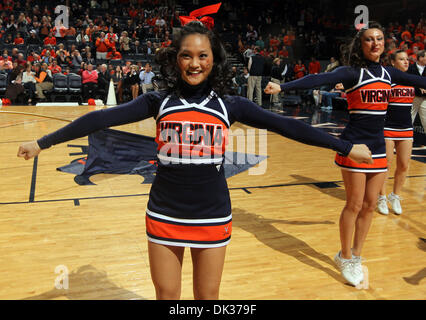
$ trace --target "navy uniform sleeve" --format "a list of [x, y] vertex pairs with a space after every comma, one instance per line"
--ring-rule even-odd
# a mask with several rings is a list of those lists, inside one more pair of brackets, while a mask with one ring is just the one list
[[359, 71], [353, 68], [344, 66], [337, 68], [332, 72], [316, 74], [311, 74], [299, 79], [285, 83], [281, 85], [281, 90], [302, 89], [310, 89], [319, 87], [325, 85], [334, 85], [338, 83], [343, 83], [344, 88], [350, 88], [354, 86], [358, 80], [359, 76]]
[[336, 138], [321, 130], [315, 128], [299, 120], [277, 114], [263, 109], [248, 99], [238, 96], [227, 97], [231, 123], [237, 121], [247, 125], [261, 129], [267, 129], [279, 134], [302, 143], [332, 149], [344, 155], [348, 155], [353, 146], [350, 142]]
[[86, 136], [96, 131], [110, 127], [131, 123], [146, 119], [150, 117], [156, 116], [158, 112], [161, 93], [156, 92], [149, 92], [138, 97], [130, 102], [114, 107], [91, 112], [80, 117], [64, 127], [37, 140], [37, 142], [42, 150], [56, 144]]
[[403, 72], [393, 67], [385, 67], [391, 77], [393, 83], [401, 85], [411, 86], [419, 88], [425, 88], [426, 90], [426, 77], [412, 74], [405, 72]]

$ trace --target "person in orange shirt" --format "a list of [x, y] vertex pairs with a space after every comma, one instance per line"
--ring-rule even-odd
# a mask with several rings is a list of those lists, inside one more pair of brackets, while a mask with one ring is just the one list
[[321, 72], [321, 66], [319, 62], [319, 61], [316, 60], [314, 56], [313, 58], [312, 56], [311, 61], [309, 64], [309, 74], [317, 74]]
[[307, 71], [305, 66], [300, 59], [299, 59], [294, 67], [295, 78], [297, 79], [301, 78], [305, 76], [306, 72]]
[[20, 33], [17, 33], [17, 35], [14, 40], [14, 43], [15, 45], [24, 44], [24, 39], [21, 37]]
[[165, 41], [161, 43], [161, 47], [164, 48], [170, 46], [172, 42], [169, 38], [167, 34], [165, 37]]
[[34, 67], [35, 71], [36, 89], [36, 93], [38, 98], [42, 100], [45, 100], [46, 98], [43, 92], [43, 90], [49, 90], [53, 88], [53, 84], [52, 79], [49, 74], [47, 70], [47, 65], [48, 64], [44, 63], [42, 65], [38, 64], [37, 63]]
[[62, 72], [62, 68], [57, 64], [57, 60], [55, 59], [53, 59], [52, 62], [52, 64], [48, 66], [48, 69], [51, 71], [52, 75], [57, 73], [61, 73]]
[[43, 43], [45, 44], [43, 45], [50, 45], [55, 46], [57, 42], [56, 41], [56, 37], [53, 36], [52, 32], [49, 32], [48, 36], [44, 39]]
[[100, 37], [97, 38], [96, 43], [96, 59], [106, 59], [108, 50], [111, 46], [109, 40], [105, 37], [105, 33], [103, 32], [101, 32]]
[[120, 52], [116, 51], [115, 47], [110, 47], [106, 56], [106, 59], [109, 60], [121, 60], [122, 58], [122, 56]]

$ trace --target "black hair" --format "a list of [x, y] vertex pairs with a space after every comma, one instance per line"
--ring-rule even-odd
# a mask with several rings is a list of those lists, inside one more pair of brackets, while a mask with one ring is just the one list
[[[385, 36], [385, 31], [383, 27], [382, 27], [380, 23], [374, 21], [370, 21], [367, 27], [364, 27], [360, 29], [349, 44], [349, 45], [343, 47], [342, 52], [342, 56], [343, 64], [348, 66], [355, 67], [365, 68], [369, 65], [370, 61], [365, 58], [363, 52], [362, 53], [361, 39], [364, 33], [369, 29], [373, 29], [373, 28], [381, 30]], [[380, 58], [380, 63], [385, 56], [385, 52], [383, 52]]]
[[398, 54], [402, 53], [406, 53], [406, 51], [401, 49], [398, 50], [390, 54], [390, 59], [391, 61], [395, 61]]
[[173, 41], [169, 47], [159, 49], [156, 53], [155, 60], [160, 66], [160, 70], [167, 92], [180, 96], [184, 85], [181, 76], [181, 72], [178, 67], [177, 60], [177, 55], [180, 49], [181, 44], [184, 38], [189, 35], [196, 34], [206, 35], [209, 39], [213, 55], [213, 67], [207, 79], [209, 87], [214, 90], [216, 94], [222, 97], [227, 94], [233, 94], [232, 75], [230, 66], [228, 62], [226, 51], [218, 35], [204, 26], [200, 21], [192, 21], [182, 27], [179, 33], [173, 37]]

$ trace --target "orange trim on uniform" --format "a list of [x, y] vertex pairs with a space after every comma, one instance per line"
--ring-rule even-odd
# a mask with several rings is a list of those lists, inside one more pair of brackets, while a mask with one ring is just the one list
[[146, 228], [148, 233], [154, 236], [168, 239], [196, 241], [204, 242], [207, 241], [220, 241], [229, 238], [232, 232], [232, 221], [225, 224], [212, 226], [192, 225], [179, 225], [162, 222], [152, 219], [146, 214]]
[[384, 130], [384, 137], [387, 138], [413, 138], [413, 130], [405, 131], [398, 131]]
[[348, 157], [343, 156], [339, 154], [336, 154], [335, 158], [335, 162], [339, 165], [350, 168], [369, 169], [379, 169], [386, 168], [387, 166], [387, 161], [386, 157], [380, 158], [373, 158], [374, 163], [372, 164], [368, 164], [364, 163], [360, 164], [352, 160]]

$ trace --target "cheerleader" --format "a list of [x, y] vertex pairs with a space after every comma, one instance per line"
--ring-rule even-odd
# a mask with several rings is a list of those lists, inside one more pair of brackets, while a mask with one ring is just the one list
[[[411, 110], [415, 94], [415, 88], [400, 85], [392, 84], [391, 95], [385, 120], [384, 130], [384, 134], [386, 145], [386, 155], [389, 168], [393, 158], [395, 148], [397, 161], [394, 176], [393, 192], [388, 195], [388, 199], [386, 199], [386, 183], [388, 175], [387, 170], [384, 183], [379, 196], [377, 205], [379, 213], [386, 215], [389, 213], [387, 202], [388, 200], [394, 213], [398, 215], [402, 214], [402, 210], [400, 202], [400, 196], [407, 174], [412, 151], [413, 137], [413, 127], [411, 119]], [[399, 50], [390, 55], [392, 66], [404, 72], [408, 71], [409, 63], [408, 54], [403, 50]]]
[[348, 47], [345, 57], [347, 66], [337, 68], [334, 72], [308, 76], [279, 86], [270, 81], [264, 91], [269, 94], [276, 94], [282, 90], [299, 89], [309, 89], [328, 84], [342, 83], [346, 89], [349, 114], [349, 121], [340, 138], [356, 143], [366, 144], [372, 152], [373, 164], [356, 163], [343, 154], [337, 153], [334, 162], [340, 167], [346, 191], [346, 204], [341, 214], [339, 224], [340, 230], [341, 250], [335, 255], [335, 261], [345, 279], [354, 286], [358, 285], [364, 278], [361, 263], [361, 252], [369, 229], [379, 193], [384, 181], [387, 169], [386, 150], [383, 132], [385, 115], [391, 92], [391, 83], [421, 87], [426, 89], [426, 78], [407, 74], [392, 67], [383, 67], [380, 63], [385, 43], [383, 28], [377, 22], [370, 22], [369, 27], [360, 29]]
[[236, 121], [258, 128], [267, 128], [279, 134], [304, 143], [332, 149], [358, 162], [372, 162], [371, 153], [365, 145], [352, 143], [332, 136], [303, 122], [266, 111], [244, 97], [229, 95], [232, 85], [232, 76], [224, 47], [217, 35], [197, 20], [185, 25], [169, 47], [160, 49], [155, 56], [168, 90], [146, 93], [127, 103], [116, 107], [91, 112], [77, 119], [70, 124], [33, 142], [25, 143], [19, 147], [18, 156], [28, 160], [53, 145], [87, 135], [98, 130], [154, 117], [157, 123], [156, 138], [158, 145], [158, 169], [150, 192], [146, 213], [146, 228], [151, 273], [157, 299], [179, 299], [181, 291], [181, 272], [185, 246], [190, 248], [193, 265], [193, 291], [195, 299], [217, 299], [225, 258], [226, 247], [230, 241], [232, 230], [232, 219], [230, 197], [224, 173], [224, 154], [230, 127]]

